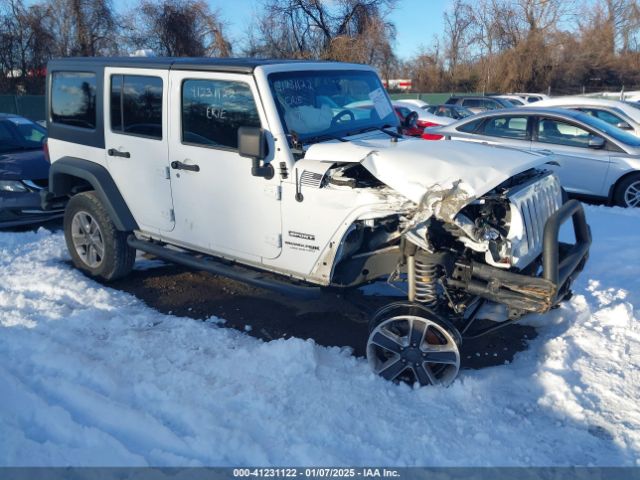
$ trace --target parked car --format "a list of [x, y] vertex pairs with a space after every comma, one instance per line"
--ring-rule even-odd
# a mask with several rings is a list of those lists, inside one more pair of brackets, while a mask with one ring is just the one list
[[47, 133], [45, 128], [21, 116], [10, 114], [0, 114], [0, 228], [6, 228], [32, 224], [48, 221], [62, 216], [62, 209], [43, 211], [40, 204], [40, 191], [47, 187], [50, 163], [45, 159], [43, 144]]
[[505, 99], [488, 96], [452, 96], [444, 103], [451, 105], [460, 105], [467, 108], [474, 113], [478, 113], [489, 110], [493, 110], [507, 108], [513, 108], [514, 106], [512, 103]]
[[503, 145], [550, 156], [551, 160], [560, 166], [555, 170], [563, 186], [569, 193], [608, 201], [613, 204], [628, 207], [640, 207], [640, 139], [597, 118], [580, 111], [548, 108], [540, 108], [536, 106], [483, 113], [444, 127], [429, 129], [430, 133], [441, 136], [446, 139], [485, 143], [492, 145]]
[[[530, 312], [545, 313], [570, 295], [570, 284], [585, 264], [591, 239], [580, 202], [563, 202], [559, 180], [545, 168], [545, 158], [529, 153], [470, 144], [429, 142], [398, 135], [396, 114], [375, 70], [360, 64], [246, 59], [182, 58], [62, 58], [47, 64], [49, 146], [52, 164], [47, 200], [68, 199], [64, 221], [65, 240], [75, 267], [106, 282], [129, 274], [138, 249], [168, 260], [292, 294], [316, 295], [321, 285], [344, 290], [382, 279], [402, 281], [408, 299], [385, 306], [371, 318], [366, 354], [373, 371], [387, 379], [422, 384], [448, 384], [458, 375], [462, 337], [493, 332], [472, 322], [483, 301], [507, 305], [510, 322]], [[572, 245], [560, 244], [557, 234], [561, 224], [571, 218], [577, 241]]]
[[413, 110], [423, 109], [423, 110], [430, 106], [428, 103], [422, 100], [418, 99], [402, 99], [400, 100], [394, 100], [394, 103], [407, 106]]
[[424, 132], [424, 127], [422, 127], [417, 125], [418, 117], [418, 113], [410, 108], [397, 105], [394, 104], [393, 107], [400, 123], [402, 134], [414, 137], [420, 137]]
[[454, 120], [458, 120], [473, 115], [474, 113], [468, 109], [460, 105], [451, 105], [443, 104], [441, 105], [430, 105], [426, 110], [430, 113], [436, 116], [442, 117], [446, 117], [450, 118]]
[[515, 96], [520, 98], [524, 100], [524, 102], [528, 104], [535, 103], [539, 101], [550, 99], [551, 97], [545, 94], [533, 93], [510, 93], [506, 95]]
[[499, 98], [504, 99], [508, 101], [514, 106], [516, 106], [516, 107], [525, 105], [527, 103], [526, 100], [521, 97], [514, 95], [493, 95], [490, 97], [495, 98]]
[[[396, 101], [392, 102], [394, 108], [398, 114], [401, 121], [405, 127], [406, 134], [412, 136], [419, 136], [428, 140], [434, 140], [429, 133], [424, 133], [425, 128], [450, 124], [454, 122], [454, 119], [447, 117], [439, 117], [428, 112], [429, 111], [418, 109], [412, 109], [404, 104]], [[408, 117], [411, 112], [415, 113], [415, 124], [411, 121], [405, 126]]]
[[572, 96], [566, 97], [559, 97], [538, 102], [532, 106], [543, 108], [567, 108], [581, 111], [598, 118], [621, 129], [626, 130], [635, 135], [640, 137], [640, 109], [635, 108], [627, 103], [621, 101], [590, 97]]

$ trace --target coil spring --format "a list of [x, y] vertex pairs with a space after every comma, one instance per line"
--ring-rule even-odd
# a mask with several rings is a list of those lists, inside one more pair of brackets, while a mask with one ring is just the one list
[[429, 307], [435, 307], [438, 302], [438, 296], [437, 285], [439, 266], [435, 263], [423, 261], [416, 258], [415, 263], [415, 300]]

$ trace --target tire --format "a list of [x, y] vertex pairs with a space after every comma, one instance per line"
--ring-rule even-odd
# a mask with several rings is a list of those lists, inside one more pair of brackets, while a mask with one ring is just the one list
[[123, 232], [117, 230], [106, 209], [95, 193], [91, 191], [78, 194], [72, 197], [66, 207], [64, 217], [64, 231], [67, 247], [75, 267], [92, 277], [106, 281], [112, 281], [126, 276], [132, 269], [135, 261], [136, 251], [127, 244], [127, 238], [130, 232]]
[[455, 380], [460, 368], [460, 354], [461, 336], [457, 329], [448, 321], [422, 305], [408, 302], [397, 302], [382, 308], [373, 317], [369, 325], [369, 337], [367, 343], [367, 358], [373, 371], [384, 378], [395, 382], [418, 383], [422, 386], [431, 385], [448, 386]]
[[615, 205], [630, 208], [636, 208], [640, 207], [640, 172], [636, 172], [623, 179], [616, 187], [613, 199]]

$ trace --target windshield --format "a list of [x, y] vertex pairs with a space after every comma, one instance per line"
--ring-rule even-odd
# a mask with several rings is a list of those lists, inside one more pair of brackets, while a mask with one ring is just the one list
[[19, 117], [8, 117], [0, 121], [0, 151], [5, 153], [10, 152], [24, 150], [38, 149], [42, 148], [43, 139], [46, 137], [46, 129], [35, 123], [25, 118]]
[[635, 147], [640, 147], [640, 138], [635, 136], [608, 123], [600, 119], [584, 113], [580, 113], [575, 117], [597, 130], [608, 135], [618, 141], [628, 146]]
[[301, 141], [315, 141], [328, 138], [345, 136], [369, 129], [398, 125], [398, 120], [394, 111], [378, 77], [373, 71], [339, 71], [280, 72], [269, 75], [269, 83], [276, 102], [280, 117], [288, 133], [295, 136]]
[[474, 115], [474, 113], [465, 107], [461, 106], [456, 106], [455, 109], [457, 116], [456, 118], [464, 118], [469, 116]]
[[493, 97], [494, 99], [504, 107], [507, 108], [514, 108], [515, 106], [516, 105], [509, 100], [504, 98]]
[[435, 105], [429, 107], [428, 111], [436, 116], [452, 118], [453, 119], [461, 119], [474, 114], [465, 107], [454, 105]]

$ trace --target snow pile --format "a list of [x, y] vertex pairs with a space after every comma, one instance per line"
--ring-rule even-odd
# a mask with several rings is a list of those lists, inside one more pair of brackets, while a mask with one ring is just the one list
[[347, 349], [325, 348], [300, 339], [278, 340], [266, 343], [218, 325], [218, 319], [202, 322], [156, 313], [130, 295], [101, 286], [70, 267], [62, 235], [42, 230], [36, 233], [0, 233], [0, 465], [437, 465], [640, 465], [640, 332], [637, 324], [640, 285], [637, 273], [640, 212], [591, 207], [587, 211], [595, 239], [590, 262], [575, 288], [574, 299], [549, 315], [529, 319], [538, 325], [540, 334], [511, 364], [477, 371], [464, 371], [452, 387], [418, 389], [390, 384], [371, 374], [365, 360], [354, 358]]

